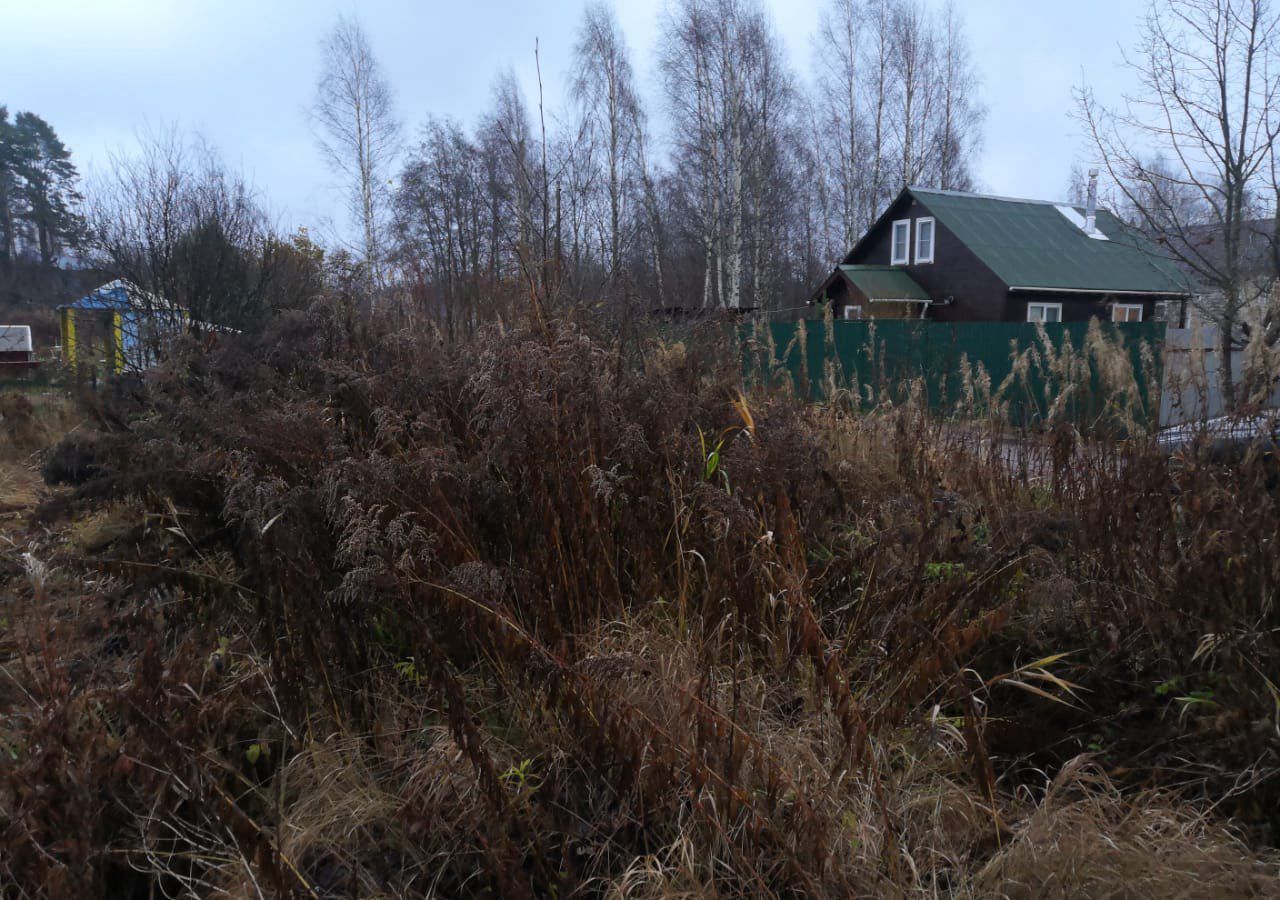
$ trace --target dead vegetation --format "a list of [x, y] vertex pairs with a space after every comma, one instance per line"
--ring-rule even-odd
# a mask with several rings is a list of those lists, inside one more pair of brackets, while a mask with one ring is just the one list
[[669, 349], [620, 352], [569, 324], [495, 332], [460, 345], [316, 311], [112, 387], [97, 401], [93, 433], [78, 432], [44, 458], [45, 478], [74, 487], [46, 500], [7, 576], [0, 660], [0, 875], [9, 896], [514, 896], [689, 897], [801, 896], [1262, 896], [1276, 893], [1277, 752], [1280, 748], [1278, 491], [1263, 459], [1226, 466], [1192, 456], [1172, 466], [1143, 441], [1086, 443], [1035, 477], [1008, 465], [992, 444], [964, 439], [908, 405], [857, 416], [739, 392], [735, 353], [705, 335]]
[[14, 462], [44, 449], [68, 433], [82, 416], [71, 399], [57, 391], [43, 390], [28, 392], [10, 390], [0, 393], [0, 455], [5, 461]]

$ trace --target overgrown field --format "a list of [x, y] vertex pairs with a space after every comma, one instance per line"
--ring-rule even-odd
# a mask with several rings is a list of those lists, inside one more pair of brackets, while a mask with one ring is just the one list
[[0, 889], [6, 897], [237, 897], [1274, 896], [1280, 889], [1280, 689], [1280, 488], [1266, 459], [1162, 458], [1144, 438], [1096, 444], [1060, 428], [1033, 473], [1010, 465], [998, 445], [902, 406], [856, 415], [738, 391], [737, 352], [710, 339], [616, 349], [567, 324], [496, 332], [457, 346], [316, 311], [284, 318], [262, 337], [229, 340], [89, 400], [94, 429], [79, 428], [43, 457], [44, 501], [21, 531], [8, 531], [0, 622]]

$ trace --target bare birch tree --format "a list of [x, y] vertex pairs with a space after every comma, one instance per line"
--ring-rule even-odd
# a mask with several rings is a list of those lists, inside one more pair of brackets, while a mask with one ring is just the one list
[[621, 268], [629, 224], [630, 202], [636, 188], [638, 163], [643, 151], [640, 145], [643, 120], [626, 43], [611, 8], [598, 1], [587, 6], [574, 50], [573, 93], [582, 108], [585, 129], [600, 132], [608, 215], [606, 227], [609, 272], [616, 275]]
[[972, 190], [971, 162], [980, 145], [985, 110], [977, 98], [978, 82], [958, 11], [950, 2], [938, 13], [918, 0], [829, 0], [814, 40], [817, 71], [814, 109], [822, 112], [822, 170], [837, 201], [841, 235], [837, 243], [848, 249], [903, 187], [909, 184], [953, 190]]
[[894, 107], [892, 119], [898, 168], [896, 188], [920, 184], [930, 163], [929, 128], [939, 87], [937, 75], [936, 44], [930, 20], [920, 0], [902, 0], [894, 6], [892, 18], [892, 58], [897, 102]]
[[867, 62], [862, 67], [872, 73], [873, 83], [867, 95], [871, 131], [868, 166], [869, 181], [863, 191], [864, 199], [863, 227], [870, 225], [900, 185], [893, 184], [889, 174], [893, 167], [889, 146], [890, 108], [893, 101], [893, 7], [890, 0], [875, 0], [871, 5], [868, 21], [871, 31]]
[[[540, 183], [533, 157], [533, 135], [528, 107], [513, 71], [507, 70], [500, 74], [493, 86], [493, 110], [483, 119], [482, 131], [488, 132], [498, 155], [496, 174], [515, 206], [504, 211], [516, 224], [516, 230], [511, 236], [515, 243], [507, 248], [510, 252], [509, 261], [519, 266], [521, 260], [529, 261], [535, 246], [542, 242], [537, 229], [542, 217], [538, 208], [540, 201]], [[538, 267], [530, 264], [531, 271]]]
[[1141, 83], [1142, 91], [1115, 107], [1104, 106], [1087, 88], [1078, 94], [1079, 114], [1100, 160], [1137, 220], [1209, 291], [1196, 302], [1202, 314], [1218, 328], [1222, 393], [1229, 407], [1236, 403], [1232, 353], [1249, 336], [1248, 312], [1271, 287], [1253, 279], [1245, 266], [1246, 228], [1252, 197], [1266, 188], [1280, 125], [1280, 47], [1277, 43], [1278, 20], [1269, 0], [1153, 0], [1148, 10], [1142, 42], [1125, 62]]
[[361, 250], [374, 286], [384, 287], [382, 232], [385, 224], [386, 188], [399, 143], [400, 127], [394, 108], [391, 88], [383, 75], [364, 32], [357, 19], [342, 16], [322, 44], [323, 66], [311, 112], [320, 150], [333, 171], [346, 179], [350, 209], [361, 230]]
[[967, 191], [973, 190], [972, 159], [981, 146], [986, 109], [978, 99], [979, 83], [955, 0], [948, 0], [942, 14], [938, 65], [942, 95], [933, 137], [939, 150], [934, 184], [940, 189]]
[[831, 248], [834, 253], [843, 253], [854, 244], [866, 226], [863, 195], [865, 188], [866, 125], [863, 119], [863, 99], [864, 11], [855, 0], [831, 0], [830, 5], [821, 13], [818, 32], [813, 41], [817, 72], [817, 100], [815, 107], [822, 119], [815, 116], [815, 127], [821, 127], [820, 122], [827, 123], [831, 133], [829, 163], [831, 188], [835, 201], [834, 219], [838, 226]]
[[758, 303], [761, 295], [759, 276], [766, 242], [761, 216], [766, 215], [765, 200], [775, 203], [781, 183], [770, 186], [766, 179], [788, 176], [785, 146], [794, 117], [791, 77], [783, 61], [781, 48], [762, 9], [751, 0], [684, 0], [665, 21], [659, 62], [676, 135], [676, 173], [695, 218], [703, 251], [703, 306], [742, 307], [748, 294]]

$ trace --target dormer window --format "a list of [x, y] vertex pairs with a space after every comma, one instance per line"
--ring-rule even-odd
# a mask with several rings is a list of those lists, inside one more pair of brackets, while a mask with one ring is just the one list
[[910, 240], [911, 224], [910, 220], [900, 220], [893, 223], [892, 232], [891, 265], [910, 265]]
[[935, 223], [934, 217], [916, 219], [916, 244], [915, 261], [917, 265], [934, 263], [934, 245]]

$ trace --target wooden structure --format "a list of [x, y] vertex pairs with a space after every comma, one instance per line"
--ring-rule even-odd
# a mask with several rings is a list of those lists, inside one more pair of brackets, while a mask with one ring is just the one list
[[35, 355], [30, 327], [25, 325], [0, 325], [0, 378], [25, 377], [37, 370], [40, 364]]
[[1112, 323], [1152, 321], [1159, 303], [1183, 303], [1194, 289], [1183, 272], [1111, 213], [1094, 208], [907, 187], [815, 292], [811, 303], [831, 303], [836, 318], [923, 318], [943, 322], [1082, 322], [1097, 317]]
[[73, 303], [59, 307], [62, 351], [64, 359], [72, 370], [81, 374], [109, 375], [142, 370], [157, 363], [167, 339], [185, 330], [188, 319], [182, 310], [124, 281], [117, 280], [109, 283]]

